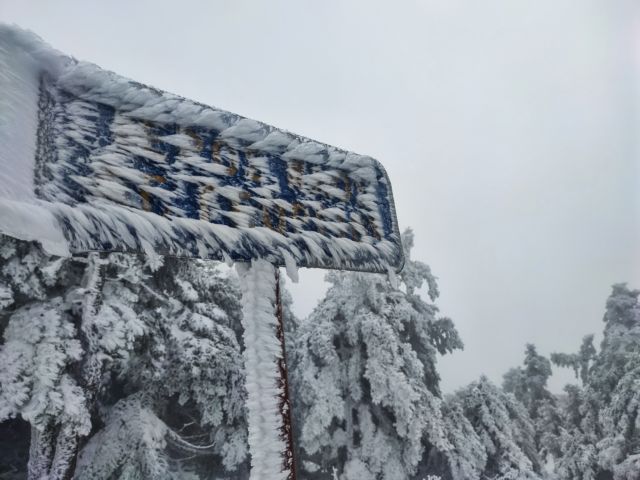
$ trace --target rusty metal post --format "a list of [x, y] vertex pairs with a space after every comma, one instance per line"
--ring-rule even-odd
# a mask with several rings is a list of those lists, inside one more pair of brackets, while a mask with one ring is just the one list
[[275, 268], [275, 275], [276, 301], [276, 310], [277, 324], [276, 333], [281, 345], [281, 357], [278, 362], [280, 377], [280, 409], [282, 416], [282, 423], [281, 436], [286, 445], [286, 449], [283, 460], [283, 471], [288, 472], [287, 480], [296, 480], [296, 468], [294, 454], [293, 429], [291, 402], [289, 388], [284, 325], [279, 269]]

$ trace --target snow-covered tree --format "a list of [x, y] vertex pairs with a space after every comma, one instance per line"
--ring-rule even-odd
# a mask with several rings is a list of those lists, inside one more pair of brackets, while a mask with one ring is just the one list
[[640, 478], [640, 356], [636, 356], [627, 366], [627, 370], [617, 384], [610, 401], [601, 411], [600, 417], [603, 436], [602, 440], [598, 443], [599, 457], [599, 462], [602, 467], [613, 472], [615, 480], [627, 480]]
[[87, 435], [90, 430], [90, 399], [84, 386], [82, 362], [85, 349], [81, 332], [84, 326], [74, 303], [66, 294], [81, 281], [82, 266], [77, 262], [53, 258], [46, 255], [36, 245], [2, 237], [0, 241], [0, 289], [4, 297], [2, 313], [4, 328], [0, 357], [0, 422], [19, 416], [31, 424], [31, 451], [28, 468], [30, 480], [46, 477], [61, 478], [68, 476], [76, 453], [78, 437]]
[[[247, 455], [242, 359], [237, 330], [240, 312], [238, 287], [213, 263], [168, 259], [151, 275], [139, 259], [129, 256], [113, 258], [109, 266], [128, 277], [116, 276], [112, 286], [105, 282], [105, 298], [122, 297], [121, 289], [138, 286], [137, 315], [145, 330], [126, 360], [115, 366], [111, 373], [118, 390], [125, 396], [113, 398], [108, 394], [101, 405], [101, 416], [105, 425], [92, 439], [82, 452], [77, 473], [78, 478], [96, 479], [125, 478], [183, 478], [186, 474], [199, 475], [208, 470], [233, 471], [244, 462]], [[122, 422], [131, 413], [132, 419], [127, 431], [132, 443], [129, 457], [121, 453]], [[147, 455], [153, 455], [156, 471], [149, 473]], [[144, 282], [139, 282], [141, 275], [147, 277]]]
[[547, 358], [538, 353], [534, 345], [528, 344], [525, 351], [525, 357], [522, 367], [513, 368], [504, 375], [503, 388], [505, 392], [513, 394], [525, 407], [534, 426], [536, 444], [540, 458], [551, 466], [560, 455], [561, 418], [558, 411], [555, 397], [547, 388], [548, 381], [552, 374], [551, 363]]
[[614, 480], [626, 480], [640, 477], [640, 315], [639, 290], [630, 290], [625, 284], [613, 285], [613, 291], [606, 304], [604, 337], [601, 345], [600, 352], [590, 371], [587, 392], [587, 402], [599, 402], [600, 410], [599, 418], [602, 438], [598, 445], [599, 466], [614, 473]]
[[552, 398], [552, 394], [548, 391], [547, 386], [548, 379], [552, 375], [551, 364], [547, 358], [539, 354], [533, 344], [527, 344], [526, 349], [523, 367], [517, 367], [510, 370], [504, 376], [503, 388], [506, 392], [511, 393], [527, 408], [529, 415], [533, 418], [537, 418], [538, 410], [544, 402]]
[[4, 340], [0, 348], [0, 421], [19, 416], [32, 425], [29, 467], [29, 479], [70, 479], [80, 450], [75, 479], [184, 478], [210, 478], [211, 472], [242, 475], [247, 455], [242, 356], [239, 338], [241, 310], [237, 282], [214, 263], [114, 254], [59, 259], [47, 256], [35, 245], [3, 238], [0, 244], [0, 294], [3, 304], [0, 316]]
[[573, 369], [577, 379], [581, 380], [582, 384], [586, 384], [588, 377], [590, 368], [596, 356], [597, 352], [593, 343], [594, 341], [594, 335], [590, 334], [585, 336], [578, 352], [573, 354], [559, 353], [555, 353], [551, 354], [551, 361], [560, 367], [571, 368]]
[[599, 471], [596, 445], [600, 437], [600, 430], [598, 422], [598, 403], [593, 401], [587, 403], [585, 392], [589, 378], [589, 374], [591, 366], [596, 357], [596, 352], [593, 342], [593, 335], [584, 336], [578, 353], [551, 353], [551, 361], [560, 367], [571, 368], [583, 386], [571, 385], [566, 385], [564, 389], [565, 394], [558, 397], [559, 412], [561, 416], [560, 453], [555, 462], [555, 471], [558, 477], [563, 480], [595, 480]]
[[612, 292], [606, 303], [606, 311], [603, 319], [605, 323], [604, 335], [599, 354], [591, 367], [589, 377], [589, 385], [594, 392], [598, 394], [605, 404], [611, 398], [616, 386], [625, 373], [634, 367], [635, 361], [640, 353], [640, 306], [638, 302], [639, 290], [630, 290], [625, 284], [617, 284], [612, 287]]
[[410, 253], [413, 242], [413, 232], [407, 231], [404, 236], [406, 264], [397, 281], [399, 285], [383, 275], [332, 272], [326, 276], [331, 285], [325, 297], [298, 329], [292, 370], [295, 419], [298, 426], [305, 478], [313, 478], [314, 471], [322, 479], [335, 467], [342, 480], [391, 479], [407, 479], [413, 474], [427, 448], [450, 449], [446, 435], [439, 394], [439, 379], [435, 366], [437, 354], [449, 352], [463, 346], [449, 318], [438, 318], [436, 306], [423, 300], [416, 292], [426, 281], [430, 300], [434, 301], [438, 295], [435, 279], [425, 264], [411, 260]]
[[458, 404], [484, 446], [486, 460], [480, 478], [488, 478], [496, 480], [540, 480], [541, 466], [535, 443], [535, 430], [525, 408], [510, 394], [504, 392], [493, 384], [485, 376], [481, 379], [458, 391], [451, 401]]
[[563, 454], [557, 465], [557, 471], [562, 479], [593, 480], [607, 475], [616, 480], [627, 480], [631, 478], [640, 478], [640, 431], [638, 421], [638, 388], [640, 384], [640, 306], [638, 301], [639, 291], [630, 289], [624, 284], [613, 285], [611, 294], [606, 304], [604, 337], [599, 352], [595, 353], [591, 337], [586, 337], [578, 354], [553, 356], [556, 363], [570, 367], [579, 372], [584, 387], [567, 387], [564, 411], [566, 427], [562, 448]]
[[431, 449], [420, 464], [418, 474], [415, 478], [422, 480], [430, 475], [439, 477], [443, 480], [472, 479], [480, 478], [487, 462], [487, 453], [484, 445], [471, 423], [465, 416], [461, 405], [450, 395], [442, 404], [442, 411], [444, 423], [444, 430], [448, 444], [445, 448]]

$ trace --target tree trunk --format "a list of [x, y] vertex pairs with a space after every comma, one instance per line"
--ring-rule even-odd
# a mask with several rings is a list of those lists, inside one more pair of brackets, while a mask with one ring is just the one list
[[28, 480], [39, 480], [47, 478], [52, 459], [54, 447], [54, 434], [52, 426], [48, 425], [42, 432], [34, 427], [31, 428], [31, 435], [28, 466]]
[[[102, 370], [102, 363], [98, 356], [99, 339], [93, 330], [94, 318], [99, 309], [105, 262], [100, 257], [100, 253], [89, 253], [82, 283], [84, 297], [82, 303], [81, 320], [79, 334], [84, 353], [79, 372], [79, 384], [83, 387], [88, 409], [91, 410], [99, 387]], [[81, 437], [75, 425], [69, 423], [61, 425], [48, 425], [43, 432], [32, 427], [28, 471], [28, 480], [68, 480], [72, 478]]]
[[73, 475], [73, 470], [76, 462], [76, 458], [79, 440], [79, 436], [74, 427], [68, 424], [62, 426], [59, 431], [57, 437], [55, 452], [49, 474], [48, 480], [69, 480]]

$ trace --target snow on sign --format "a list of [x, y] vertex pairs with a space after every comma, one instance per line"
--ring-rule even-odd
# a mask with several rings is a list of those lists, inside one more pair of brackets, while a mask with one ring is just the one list
[[37, 241], [51, 254], [123, 251], [236, 261], [243, 290], [244, 351], [252, 480], [295, 479], [283, 327], [277, 266], [285, 265], [291, 273], [299, 266], [380, 272], [402, 269], [403, 257], [389, 178], [377, 161], [285, 132], [270, 126], [145, 86], [57, 52], [33, 35], [19, 29], [0, 25], [0, 233], [21, 239]]
[[57, 52], [33, 36], [5, 26], [0, 32], [0, 198], [0, 232], [27, 240], [38, 240], [52, 253], [99, 251], [152, 251], [169, 255], [245, 261], [258, 257], [275, 264], [385, 272], [390, 266], [398, 270], [403, 262], [390, 184], [383, 167], [372, 158], [340, 150], [245, 118], [145, 86]]

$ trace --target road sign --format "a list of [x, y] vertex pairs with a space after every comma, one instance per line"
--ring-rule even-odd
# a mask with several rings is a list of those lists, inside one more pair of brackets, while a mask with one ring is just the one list
[[[369, 157], [355, 154], [148, 87], [25, 41], [11, 45], [9, 55], [27, 57], [35, 67], [18, 72], [31, 87], [30, 96], [19, 88], [1, 84], [4, 103], [21, 102], [13, 108], [37, 112], [37, 123], [16, 120], [9, 130], [33, 128], [32, 144], [18, 150], [31, 158], [0, 158], [10, 172], [18, 162], [33, 167], [33, 190], [18, 202], [51, 217], [71, 254], [89, 251], [143, 251], [152, 249], [161, 254], [240, 261], [263, 258], [281, 266], [290, 261], [300, 266], [385, 272], [390, 267], [401, 268], [402, 256], [390, 182], [381, 164]], [[0, 231], [9, 235], [39, 237], [42, 223], [34, 214], [33, 226], [24, 217], [17, 233], [14, 218], [0, 212]], [[16, 201], [11, 189], [0, 190], [7, 201]], [[19, 69], [5, 59], [3, 70]]]

